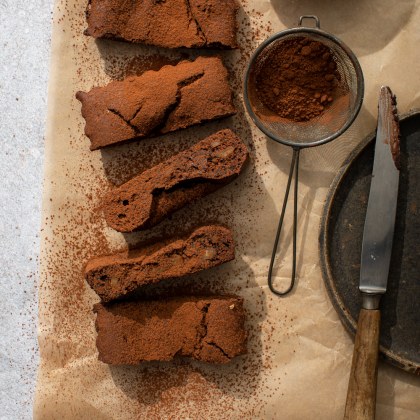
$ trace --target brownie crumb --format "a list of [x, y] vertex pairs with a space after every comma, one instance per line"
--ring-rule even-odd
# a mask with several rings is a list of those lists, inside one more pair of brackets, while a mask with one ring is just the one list
[[389, 136], [389, 142], [394, 163], [397, 169], [400, 170], [400, 131], [398, 114], [397, 109], [397, 102], [396, 97], [388, 86], [381, 87], [380, 96], [380, 100], [385, 101], [387, 104], [388, 120], [392, 126], [388, 130]]

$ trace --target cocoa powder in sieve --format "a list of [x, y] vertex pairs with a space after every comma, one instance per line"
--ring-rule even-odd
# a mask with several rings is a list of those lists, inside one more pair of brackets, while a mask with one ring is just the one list
[[280, 116], [298, 122], [307, 121], [321, 114], [340, 94], [338, 87], [341, 78], [331, 49], [320, 42], [311, 40], [305, 37], [296, 37], [279, 42], [271, 48], [262, 65], [256, 74], [256, 88], [259, 99], [268, 108]]

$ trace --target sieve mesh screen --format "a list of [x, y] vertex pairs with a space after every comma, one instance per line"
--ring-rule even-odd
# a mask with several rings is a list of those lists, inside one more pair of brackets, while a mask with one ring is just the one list
[[[335, 137], [349, 125], [360, 107], [362, 91], [360, 87], [363, 81], [357, 71], [354, 64], [347, 51], [340, 44], [324, 35], [307, 31], [299, 32], [282, 35], [268, 44], [253, 57], [249, 66], [245, 89], [248, 108], [255, 121], [266, 134], [278, 141], [288, 144], [293, 143], [303, 147], [322, 143]], [[281, 117], [265, 106], [258, 96], [256, 78], [266, 60], [270, 60], [270, 56], [274, 48], [286, 40], [303, 37], [307, 38], [313, 41], [318, 41], [330, 49], [337, 66], [337, 71], [340, 76], [336, 87], [337, 97], [321, 114], [305, 122], [297, 122]]]

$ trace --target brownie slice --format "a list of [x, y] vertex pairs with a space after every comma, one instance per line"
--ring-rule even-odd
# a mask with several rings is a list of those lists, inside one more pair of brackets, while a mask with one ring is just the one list
[[76, 97], [82, 104], [82, 114], [86, 122], [85, 133], [91, 141], [91, 150], [97, 149], [131, 140], [160, 135], [207, 121], [229, 116], [236, 112], [232, 102], [232, 94], [228, 81], [228, 73], [219, 57], [199, 57], [194, 61], [183, 61], [175, 65], [164, 66], [158, 71], [148, 71], [139, 76], [131, 76], [121, 81], [114, 81], [103, 87], [96, 87], [88, 92], [77, 92]]
[[157, 283], [168, 278], [178, 278], [219, 265], [234, 259], [234, 243], [230, 229], [220, 226], [205, 226], [197, 229], [187, 237], [162, 241], [142, 248], [130, 250], [125, 252], [112, 255], [94, 258], [87, 263], [85, 270], [85, 278], [88, 283], [104, 302], [108, 302], [135, 290], [140, 286], [152, 283]]
[[101, 207], [108, 225], [120, 232], [128, 232], [147, 229], [157, 224], [170, 214], [199, 198], [204, 196], [222, 187], [237, 177], [245, 166], [248, 156], [247, 148], [237, 136], [230, 130], [226, 129], [218, 132], [184, 151], [133, 178], [107, 194]]
[[170, 48], [184, 47], [195, 48], [205, 47], [216, 48], [237, 48], [236, 33], [237, 29], [236, 16], [239, 6], [236, 0], [172, 0], [168, 1], [156, 0], [138, 0], [134, 1], [120, 0], [90, 0], [87, 8], [86, 15], [88, 26], [84, 34], [99, 38], [105, 38], [152, 45]]
[[145, 361], [169, 361], [178, 356], [191, 358], [210, 363], [226, 363], [236, 356], [246, 353], [246, 344], [247, 334], [244, 328], [245, 316], [243, 306], [243, 299], [239, 297], [212, 296], [210, 297], [181, 297], [155, 301], [141, 301], [116, 303], [105, 306], [101, 304], [95, 305], [97, 338], [96, 342], [99, 353], [99, 360], [110, 365], [135, 365]]

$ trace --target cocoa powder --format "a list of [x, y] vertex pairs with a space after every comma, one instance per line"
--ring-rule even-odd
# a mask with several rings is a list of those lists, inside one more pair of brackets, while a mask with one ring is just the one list
[[307, 121], [321, 114], [339, 95], [338, 86], [341, 78], [332, 52], [329, 48], [320, 42], [311, 40], [305, 37], [297, 37], [279, 42], [270, 50], [256, 76], [257, 93], [259, 98], [266, 107], [280, 116], [298, 122]]
[[[238, 97], [234, 97], [238, 106], [238, 113], [227, 125], [240, 135], [251, 151], [252, 161], [245, 176], [211, 196], [179, 212], [152, 230], [126, 236], [117, 243], [112, 240], [101, 215], [95, 210], [104, 191], [112, 188], [102, 171], [102, 162], [110, 180], [119, 185], [137, 174], [190, 147], [200, 139], [226, 127], [226, 120], [172, 134], [164, 138], [146, 140], [105, 150], [93, 154], [86, 150], [79, 105], [69, 100], [74, 92], [107, 82], [104, 71], [114, 66], [114, 74], [107, 74], [112, 78], [122, 78], [143, 73], [137, 66], [136, 72], [119, 73], [124, 64], [115, 63], [111, 55], [126, 58], [140, 49], [125, 48], [123, 43], [100, 42], [96, 44], [82, 34], [85, 27], [84, 2], [58, 1], [54, 20], [55, 27], [62, 37], [67, 51], [71, 51], [68, 68], [58, 67], [58, 80], [65, 80], [56, 110], [64, 110], [69, 117], [64, 119], [54, 118], [59, 126], [46, 141], [70, 158], [52, 158], [53, 177], [47, 177], [45, 194], [51, 194], [53, 203], [45, 208], [43, 243], [43, 271], [39, 288], [40, 301], [41, 365], [37, 389], [36, 418], [62, 418], [70, 409], [72, 417], [119, 417], [123, 412], [126, 419], [199, 418], [205, 412], [208, 418], [264, 418], [267, 398], [276, 398], [280, 393], [270, 387], [276, 366], [271, 350], [279, 347], [278, 334], [271, 333], [280, 326], [285, 341], [293, 339], [293, 320], [284, 315], [284, 307], [267, 303], [267, 295], [256, 285], [254, 272], [248, 269], [240, 257], [226, 268], [211, 270], [186, 282], [187, 294], [192, 290], [201, 295], [210, 293], [247, 295], [248, 355], [233, 360], [222, 369], [181, 359], [170, 363], [152, 363], [136, 367], [108, 368], [96, 360], [94, 318], [90, 307], [98, 299], [85, 283], [81, 274], [83, 262], [95, 255], [114, 252], [127, 241], [134, 242], [156, 237], [178, 234], [181, 226], [187, 231], [203, 221], [215, 221], [230, 225], [235, 232], [238, 256], [251, 253], [258, 248], [258, 237], [254, 230], [264, 208], [265, 187], [261, 176], [267, 163], [264, 154], [256, 153], [254, 143], [259, 147], [262, 137], [258, 134], [252, 135]], [[239, 16], [239, 51], [224, 58], [230, 69], [232, 87], [239, 93], [242, 85], [242, 75], [251, 53], [273, 30], [263, 14], [245, 0], [241, 0], [244, 9]], [[285, 370], [276, 380], [276, 387], [282, 386], [287, 374]], [[69, 182], [68, 193], [63, 195], [63, 185]], [[267, 304], [275, 315], [267, 316]], [[240, 200], [231, 201], [233, 192]], [[98, 44], [104, 57], [97, 53]], [[162, 66], [149, 66], [158, 71]], [[55, 135], [58, 128], [63, 135]]]

